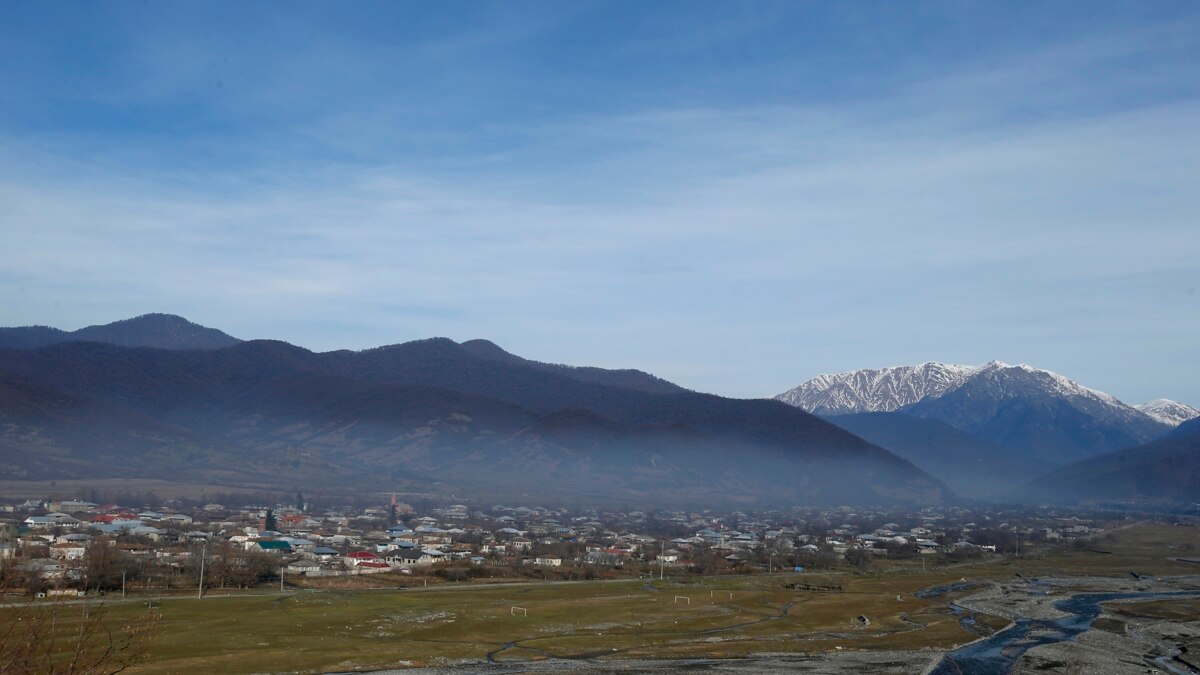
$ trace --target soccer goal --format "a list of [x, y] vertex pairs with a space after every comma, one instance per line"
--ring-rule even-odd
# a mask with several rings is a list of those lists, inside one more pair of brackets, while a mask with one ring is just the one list
[[684, 596], [680, 596], [676, 595], [674, 598], [674, 603], [678, 604], [682, 599], [689, 606], [691, 602], [690, 597]]
[[521, 616], [527, 616], [527, 609], [525, 608], [513, 606], [514, 607], [510, 607], [510, 616], [515, 616], [519, 612]]

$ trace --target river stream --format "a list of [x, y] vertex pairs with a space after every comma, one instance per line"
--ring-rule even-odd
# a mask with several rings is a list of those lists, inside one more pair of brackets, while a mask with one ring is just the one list
[[1004, 675], [1010, 673], [1025, 652], [1036, 646], [1071, 640], [1089, 629], [1102, 610], [1102, 603], [1119, 600], [1151, 600], [1200, 597], [1200, 592], [1192, 591], [1174, 592], [1128, 592], [1080, 593], [1056, 602], [1053, 607], [1069, 615], [1055, 620], [1019, 619], [1011, 626], [985, 639], [974, 642], [947, 653], [932, 671], [930, 675], [958, 675], [965, 672], [980, 675]]

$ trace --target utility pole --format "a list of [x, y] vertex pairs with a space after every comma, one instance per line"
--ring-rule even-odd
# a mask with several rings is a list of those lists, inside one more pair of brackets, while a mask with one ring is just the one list
[[122, 568], [122, 581], [121, 590], [122, 598], [126, 598], [126, 570]]
[[660, 540], [660, 581], [662, 581], [664, 577], [665, 559], [664, 561], [665, 549], [665, 540]]
[[206, 539], [202, 547], [202, 554], [200, 564], [200, 569], [198, 589], [197, 599], [201, 599], [203, 594], [205, 568], [206, 557], [207, 541]]
[[284, 590], [284, 574], [285, 566], [281, 560], [280, 581], [280, 591], [283, 592]]

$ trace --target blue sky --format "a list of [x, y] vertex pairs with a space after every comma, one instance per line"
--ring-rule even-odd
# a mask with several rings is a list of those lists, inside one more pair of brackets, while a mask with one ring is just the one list
[[520, 355], [547, 361], [645, 369], [695, 389], [735, 396], [770, 396], [819, 373], [933, 360], [972, 363], [998, 359], [1050, 368], [1133, 403], [1160, 395], [1200, 405], [1200, 188], [1200, 5], [1193, 2], [1055, 3], [552, 3], [237, 3], [59, 3], [0, 4], [0, 325], [47, 324], [69, 329], [153, 311], [176, 313], [244, 338], [273, 337], [315, 349], [360, 348], [438, 335], [464, 340], [483, 336]]

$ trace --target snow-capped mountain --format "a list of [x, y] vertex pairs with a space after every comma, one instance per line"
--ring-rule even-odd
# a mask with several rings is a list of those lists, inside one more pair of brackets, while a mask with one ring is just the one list
[[818, 415], [834, 415], [869, 412], [891, 412], [915, 403], [927, 397], [940, 395], [975, 369], [968, 366], [931, 362], [912, 366], [889, 367], [875, 370], [867, 369], [844, 373], [820, 375], [774, 398]]
[[1091, 389], [1053, 372], [1023, 364], [1013, 365], [995, 361], [976, 367], [930, 363], [915, 366], [862, 371], [817, 377], [776, 398], [821, 415], [893, 410], [915, 417], [939, 420], [986, 441], [1024, 455], [1060, 464], [1148, 441], [1168, 431], [1171, 427], [1103, 392]]
[[1200, 410], [1186, 404], [1171, 400], [1162, 398], [1152, 400], [1134, 407], [1158, 421], [1173, 426], [1177, 426], [1182, 423], [1200, 416]]
[[927, 398], [905, 409], [906, 414], [943, 421], [961, 430], [1016, 452], [1054, 462], [1068, 462], [1147, 442], [1167, 432], [1170, 428], [1108, 394], [1085, 387], [1059, 374], [1029, 366], [991, 362], [974, 370], [940, 396]]

